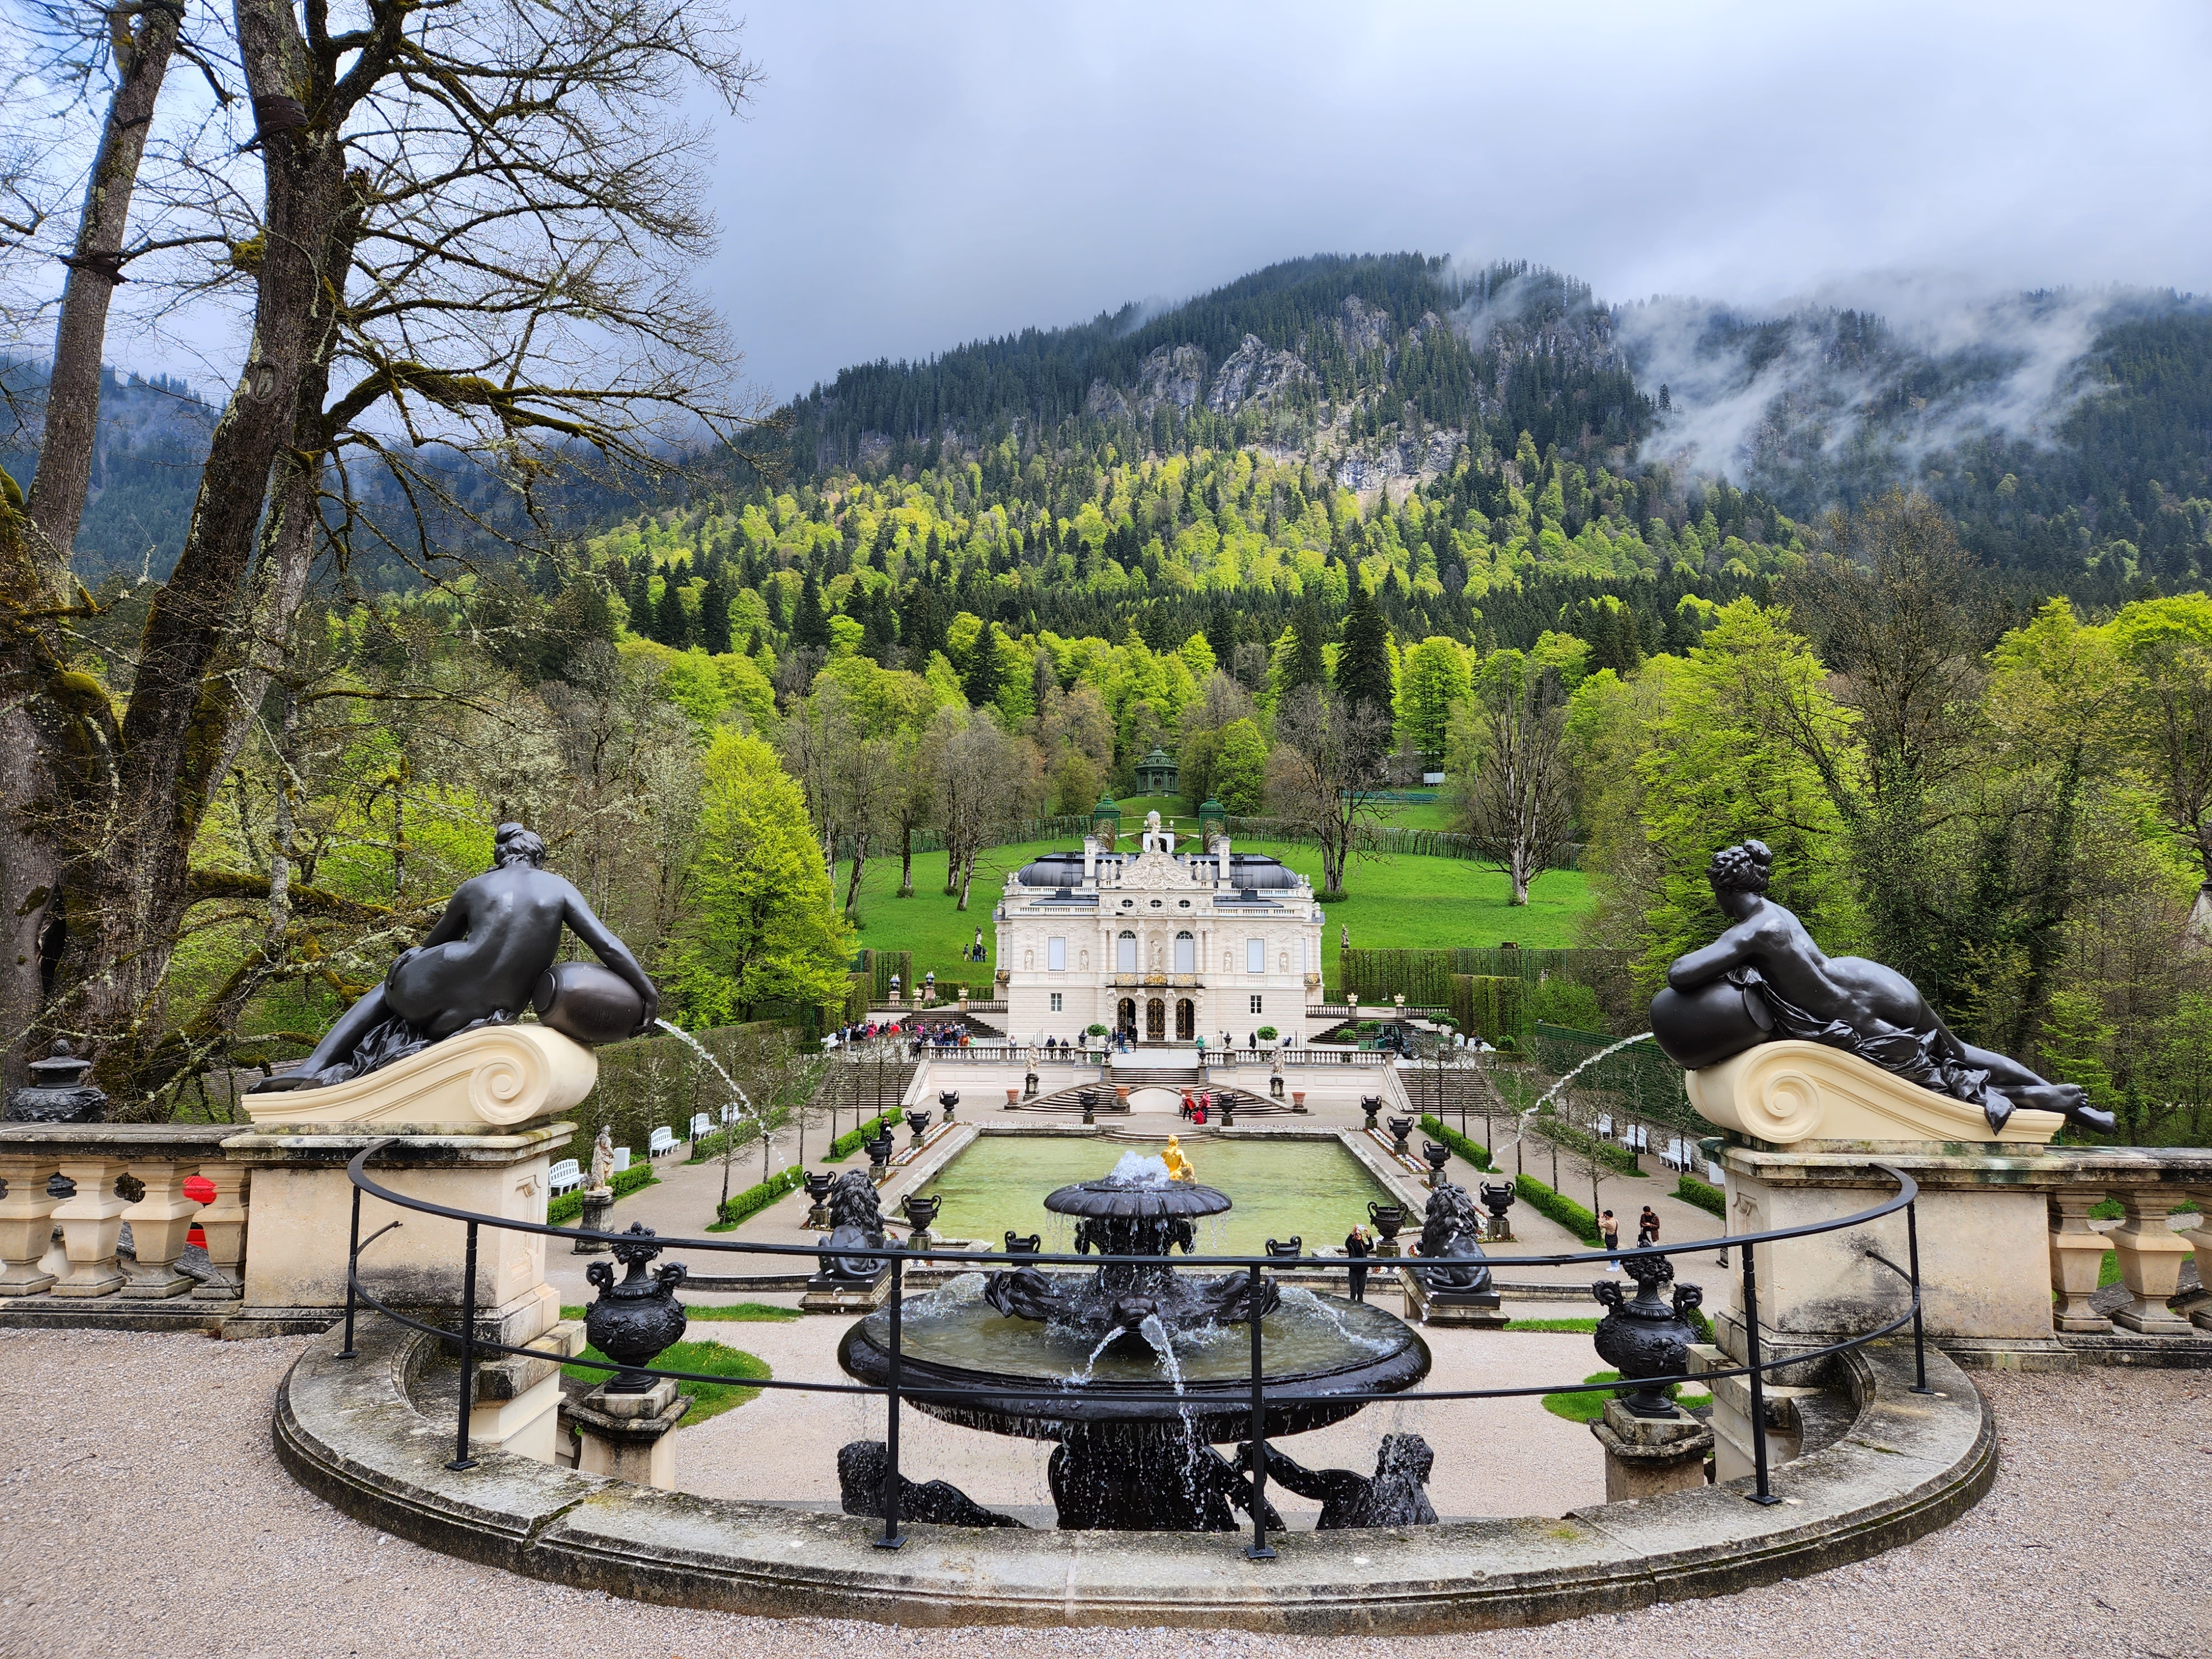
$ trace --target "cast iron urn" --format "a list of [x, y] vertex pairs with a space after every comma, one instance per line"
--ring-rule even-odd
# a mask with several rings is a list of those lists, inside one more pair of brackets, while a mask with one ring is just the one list
[[1376, 1227], [1384, 1243], [1390, 1244], [1394, 1243], [1406, 1219], [1406, 1212], [1403, 1206], [1370, 1201], [1368, 1207], [1371, 1224]]
[[1380, 1097], [1372, 1095], [1362, 1097], [1359, 1103], [1364, 1116], [1364, 1128], [1370, 1133], [1377, 1130], [1379, 1115], [1383, 1107], [1383, 1103]]
[[954, 1121], [954, 1115], [960, 1100], [958, 1091], [941, 1091], [938, 1097], [939, 1103], [944, 1112], [944, 1121], [948, 1123]]
[[922, 1144], [933, 1115], [927, 1109], [909, 1109], [905, 1118], [910, 1129], [913, 1145], [918, 1149]]
[[1516, 1188], [1511, 1182], [1482, 1182], [1478, 1187], [1478, 1196], [1491, 1217], [1492, 1238], [1510, 1238], [1511, 1235], [1506, 1216], [1516, 1200]]
[[637, 1394], [649, 1391], [656, 1380], [640, 1370], [684, 1334], [688, 1316], [684, 1306], [675, 1299], [674, 1290], [686, 1278], [687, 1267], [681, 1262], [664, 1263], [648, 1276], [645, 1268], [662, 1250], [653, 1229], [639, 1222], [611, 1240], [611, 1254], [627, 1267], [627, 1276], [617, 1284], [611, 1263], [593, 1261], [586, 1268], [586, 1277], [600, 1293], [586, 1310], [586, 1331], [591, 1343], [623, 1368], [605, 1386], [609, 1394]]
[[806, 1174], [804, 1177], [805, 1187], [811, 1206], [805, 1224], [810, 1229], [826, 1230], [831, 1225], [827, 1200], [836, 1176], [831, 1171]]
[[1673, 1417], [1676, 1409], [1662, 1387], [1653, 1387], [1644, 1379], [1680, 1376], [1686, 1373], [1688, 1347], [1697, 1336], [1686, 1316], [1702, 1304], [1702, 1288], [1692, 1284], [1674, 1286], [1671, 1305], [1661, 1299], [1660, 1287], [1673, 1280], [1674, 1267], [1666, 1256], [1640, 1250], [1621, 1257], [1622, 1270], [1636, 1281], [1637, 1296], [1627, 1299], [1618, 1279], [1600, 1280], [1591, 1286], [1594, 1297], [1610, 1310], [1598, 1324], [1594, 1341], [1598, 1354], [1617, 1370], [1623, 1382], [1642, 1384], [1623, 1395], [1623, 1403], [1632, 1414], [1645, 1418]]
[[33, 1081], [9, 1096], [4, 1121], [35, 1123], [91, 1123], [103, 1121], [107, 1098], [104, 1091], [82, 1081], [92, 1062], [77, 1058], [67, 1040], [56, 1040], [46, 1058], [31, 1062], [28, 1068]]
[[1449, 1155], [1449, 1149], [1447, 1146], [1424, 1139], [1423, 1155], [1431, 1171], [1431, 1185], [1442, 1179]]
[[1408, 1136], [1414, 1125], [1414, 1119], [1394, 1116], [1387, 1121], [1393, 1138], [1394, 1151], [1401, 1155], [1409, 1155]]

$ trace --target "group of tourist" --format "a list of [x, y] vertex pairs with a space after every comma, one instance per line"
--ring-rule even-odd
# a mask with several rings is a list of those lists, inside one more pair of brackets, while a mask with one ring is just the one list
[[1182, 1092], [1179, 1115], [1184, 1119], [1201, 1126], [1207, 1122], [1213, 1107], [1213, 1096], [1210, 1090], [1195, 1093], [1186, 1088]]
[[[1643, 1249], [1656, 1245], [1660, 1236], [1660, 1219], [1655, 1210], [1648, 1204], [1641, 1208], [1635, 1248]], [[1611, 1209], [1601, 1211], [1599, 1219], [1599, 1231], [1603, 1248], [1609, 1252], [1620, 1249], [1620, 1224]], [[1609, 1264], [1609, 1271], [1619, 1271], [1617, 1264]]]

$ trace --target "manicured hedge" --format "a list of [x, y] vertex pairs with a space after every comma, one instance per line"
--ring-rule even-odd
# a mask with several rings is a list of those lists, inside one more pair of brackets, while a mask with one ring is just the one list
[[1726, 1200], [1723, 1190], [1685, 1174], [1679, 1178], [1675, 1195], [1680, 1200], [1695, 1206], [1724, 1220], [1726, 1214]]
[[1522, 1033], [1527, 1025], [1527, 1000], [1525, 983], [1517, 976], [1455, 974], [1449, 975], [1449, 1006], [1454, 1021], [1464, 1035], [1483, 1038], [1495, 1045]]
[[[627, 1169], [613, 1173], [609, 1183], [617, 1200], [659, 1182], [649, 1163], [635, 1163]], [[547, 1224], [562, 1225], [581, 1218], [586, 1192], [580, 1188], [548, 1201]]]
[[856, 1129], [837, 1137], [832, 1143], [826, 1162], [841, 1162], [868, 1141], [875, 1138], [884, 1127], [895, 1127], [902, 1121], [902, 1110], [895, 1108], [878, 1117], [870, 1120]]
[[1516, 1178], [1516, 1194], [1537, 1211], [1573, 1232], [1583, 1243], [1594, 1249], [1602, 1247], [1595, 1217], [1590, 1211], [1568, 1199], [1526, 1173]]
[[1446, 1126], [1433, 1115], [1425, 1114], [1419, 1117], [1420, 1127], [1435, 1139], [1449, 1147], [1455, 1154], [1485, 1172], [1494, 1172], [1488, 1150]]
[[1641, 1178], [1648, 1173], [1638, 1167], [1634, 1153], [1571, 1125], [1547, 1111], [1535, 1119], [1536, 1132], [1587, 1158], [1594, 1154], [1600, 1163], [1616, 1174]]
[[805, 1171], [801, 1166], [793, 1165], [743, 1191], [718, 1206], [718, 1222], [724, 1226], [736, 1225], [804, 1184]]

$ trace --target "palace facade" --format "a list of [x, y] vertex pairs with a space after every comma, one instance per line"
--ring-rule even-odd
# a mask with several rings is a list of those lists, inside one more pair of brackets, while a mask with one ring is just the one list
[[994, 915], [1008, 1034], [1017, 1041], [1077, 1040], [1095, 1023], [1146, 1043], [1220, 1043], [1225, 1032], [1241, 1045], [1265, 1027], [1304, 1041], [1309, 1005], [1320, 1000], [1323, 916], [1307, 880], [1272, 857], [1232, 853], [1216, 806], [1201, 809], [1202, 835], [1176, 834], [1150, 812], [1135, 851], [1120, 851], [1111, 820], [1102, 818], [1080, 850], [1048, 854], [1011, 874]]

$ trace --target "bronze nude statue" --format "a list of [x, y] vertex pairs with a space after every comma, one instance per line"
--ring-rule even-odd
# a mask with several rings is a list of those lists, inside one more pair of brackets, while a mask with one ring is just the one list
[[1676, 958], [1650, 1008], [1652, 1034], [1668, 1055], [1689, 1070], [1713, 1066], [1765, 1041], [1804, 1039], [1845, 1050], [1922, 1087], [1982, 1108], [1992, 1128], [2001, 1128], [2017, 1107], [2057, 1112], [2082, 1127], [2109, 1133], [2115, 1127], [2112, 1114], [2091, 1107], [2079, 1085], [2048, 1081], [2008, 1057], [1966, 1043], [1951, 1032], [1907, 976], [1868, 958], [1826, 957], [1793, 912], [1765, 897], [1773, 859], [1765, 845], [1752, 840], [1714, 854], [1706, 873], [1729, 926], [1713, 944]]
[[[543, 1022], [586, 1042], [611, 1040], [648, 1030], [658, 1012], [658, 992], [630, 951], [604, 925], [570, 881], [544, 868], [546, 854], [543, 840], [522, 824], [497, 826], [492, 868], [460, 885], [422, 945], [400, 953], [380, 985], [354, 1003], [298, 1067], [256, 1084], [254, 1092], [325, 1086], [370, 1073], [461, 1032], [487, 1024], [512, 1023], [533, 1002]], [[583, 963], [556, 964], [564, 925], [592, 949], [612, 975]]]

